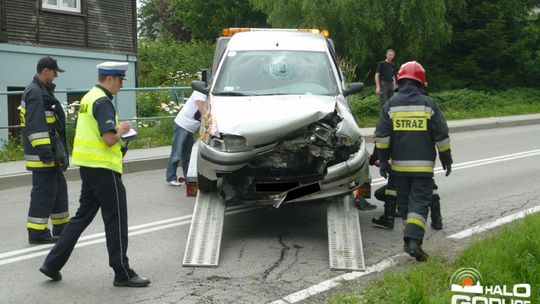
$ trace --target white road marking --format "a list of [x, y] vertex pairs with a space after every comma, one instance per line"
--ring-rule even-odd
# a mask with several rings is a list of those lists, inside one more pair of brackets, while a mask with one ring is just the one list
[[[183, 225], [189, 225], [191, 222], [192, 215], [185, 215], [187, 216], [178, 217], [150, 223], [130, 227], [128, 230], [130, 231], [129, 236], [139, 235]], [[8, 264], [46, 255], [55, 244], [46, 244], [13, 251], [0, 254], [0, 265]], [[104, 232], [80, 237], [75, 247], [76, 248], [83, 247], [95, 244], [102, 243], [106, 241]], [[264, 208], [260, 206], [232, 206], [234, 207], [227, 208], [226, 215], [230, 215], [254, 210]], [[35, 253], [28, 253], [36, 251]]]
[[540, 206], [536, 206], [501, 218], [494, 221], [476, 226], [448, 236], [448, 238], [458, 239], [462, 239], [470, 236], [474, 234], [480, 233], [494, 228], [514, 221], [525, 217], [526, 215], [535, 213], [540, 212]]
[[[540, 149], [535, 149], [537, 150], [532, 150], [523, 152], [510, 154], [501, 156], [472, 161], [456, 164], [452, 164], [452, 172], [454, 171], [480, 166], [501, 162], [527, 157], [538, 155], [540, 155]], [[373, 179], [371, 185], [374, 186], [384, 184], [386, 183], [386, 179], [381, 177]], [[444, 171], [441, 166], [434, 169], [434, 174], [445, 173], [445, 169]]]
[[356, 271], [347, 273], [341, 275], [299, 291], [289, 295], [279, 300], [269, 303], [272, 304], [287, 304], [300, 302], [311, 296], [324, 292], [341, 285], [341, 281], [349, 281], [354, 280], [372, 273], [379, 272], [396, 264], [397, 257], [408, 256], [405, 253], [401, 254], [395, 255], [365, 269], [365, 271], [361, 272]]

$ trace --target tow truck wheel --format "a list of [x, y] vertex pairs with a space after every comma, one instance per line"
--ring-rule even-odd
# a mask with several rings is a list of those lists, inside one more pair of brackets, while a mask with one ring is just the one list
[[213, 181], [208, 179], [200, 174], [197, 174], [198, 189], [202, 192], [206, 192], [204, 193], [211, 192], [217, 190], [217, 181]]

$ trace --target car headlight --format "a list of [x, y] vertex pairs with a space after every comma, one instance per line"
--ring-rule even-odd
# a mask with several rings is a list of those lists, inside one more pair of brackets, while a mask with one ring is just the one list
[[352, 139], [349, 136], [345, 135], [339, 135], [338, 138], [337, 145], [340, 146], [344, 145], [347, 146], [351, 146], [353, 143]]
[[209, 145], [217, 150], [224, 152], [239, 152], [251, 150], [254, 148], [247, 146], [245, 138], [241, 136], [225, 135], [222, 139], [216, 138], [212, 138], [209, 143]]

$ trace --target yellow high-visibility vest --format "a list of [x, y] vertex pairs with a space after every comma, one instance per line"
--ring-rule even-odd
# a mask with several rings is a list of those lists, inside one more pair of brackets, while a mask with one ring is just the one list
[[[83, 97], [79, 106], [76, 131], [74, 141], [74, 146], [72, 156], [72, 163], [81, 166], [97, 168], [105, 168], [119, 173], [123, 172], [122, 161], [121, 142], [119, 141], [110, 147], [106, 145], [99, 131], [98, 123], [93, 114], [93, 106], [94, 102], [101, 98], [106, 96], [105, 92], [98, 87], [94, 87]], [[116, 125], [118, 125], [118, 114], [115, 118]]]

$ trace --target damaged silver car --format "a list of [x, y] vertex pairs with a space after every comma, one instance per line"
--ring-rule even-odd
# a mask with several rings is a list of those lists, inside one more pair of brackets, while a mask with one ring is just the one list
[[208, 110], [203, 113], [197, 157], [197, 178], [199, 190], [205, 192], [217, 191], [226, 201], [272, 204], [276, 207], [283, 203], [312, 200], [331, 197], [347, 193], [370, 181], [366, 147], [348, 104], [346, 96], [362, 91], [363, 83], [352, 83], [346, 88], [343, 75], [338, 66], [331, 41], [319, 33], [294, 31], [258, 31], [252, 30], [234, 34], [218, 44], [213, 72], [214, 78], [209, 87], [205, 82], [194, 81], [191, 87], [208, 95]]

